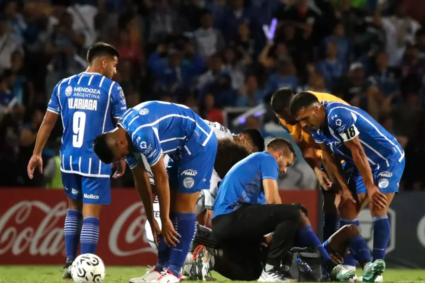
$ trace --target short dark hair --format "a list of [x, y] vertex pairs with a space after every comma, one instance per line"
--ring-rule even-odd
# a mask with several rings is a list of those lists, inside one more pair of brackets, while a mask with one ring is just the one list
[[258, 151], [264, 151], [265, 147], [265, 143], [264, 139], [261, 134], [259, 130], [250, 128], [249, 128], [242, 130], [240, 134], [247, 135], [254, 145], [254, 146], [258, 148]]
[[271, 98], [270, 104], [272, 108], [275, 113], [281, 113], [284, 109], [289, 107], [291, 99], [293, 98], [294, 94], [291, 88], [281, 88], [276, 91], [273, 94]]
[[289, 156], [291, 152], [292, 153], [295, 155], [295, 151], [291, 143], [291, 142], [286, 139], [282, 138], [274, 138], [268, 142], [266, 147], [274, 150], [283, 151], [286, 156]]
[[249, 154], [248, 150], [244, 147], [235, 143], [228, 139], [221, 139], [223, 140], [218, 140], [218, 144], [216, 157], [214, 165], [214, 168], [220, 178], [223, 179], [230, 169], [237, 163], [248, 156]]
[[115, 57], [119, 58], [119, 52], [113, 46], [106, 43], [101, 42], [97, 42], [92, 46], [88, 49], [86, 58], [88, 62], [88, 63], [92, 63], [92, 61], [96, 58], [100, 56], [106, 56]]
[[301, 212], [305, 214], [305, 216], [308, 216], [308, 210], [305, 206], [300, 203], [292, 203], [292, 205], [296, 206]]
[[295, 117], [298, 112], [301, 108], [304, 108], [309, 106], [315, 103], [318, 103], [319, 101], [317, 97], [311, 93], [307, 92], [300, 92], [291, 99], [290, 104], [290, 111], [292, 116]]
[[94, 151], [99, 158], [103, 163], [108, 164], [112, 163], [113, 159], [113, 155], [112, 150], [108, 147], [107, 142], [107, 133], [104, 133], [99, 135], [94, 139], [93, 146]]

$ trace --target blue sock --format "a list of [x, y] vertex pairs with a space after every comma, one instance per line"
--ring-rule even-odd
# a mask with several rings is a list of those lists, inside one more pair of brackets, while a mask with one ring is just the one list
[[322, 256], [324, 262], [331, 260], [330, 256], [326, 250], [322, 245], [320, 241], [310, 225], [300, 228], [298, 233], [299, 235], [299, 240], [301, 245], [306, 246], [310, 246], [315, 247], [318, 249]]
[[[354, 257], [350, 254], [346, 254], [344, 257], [343, 262], [344, 265], [353, 266], [355, 267], [356, 265], [356, 261]], [[344, 225], [353, 224], [359, 227], [359, 223], [358, 219], [351, 219], [353, 220], [347, 219], [341, 219], [340, 222], [340, 227], [343, 227]]]
[[168, 270], [170, 257], [171, 247], [167, 246], [161, 235], [158, 239], [158, 260], [157, 264], [155, 268], [156, 271], [161, 272], [167, 269]]
[[84, 218], [83, 223], [80, 242], [81, 242], [81, 254], [84, 254], [89, 253], [94, 254], [96, 253], [99, 236], [99, 218], [95, 217], [88, 217]]
[[326, 214], [324, 215], [323, 232], [323, 242], [327, 241], [339, 228], [340, 221], [339, 216], [338, 214]]
[[65, 241], [65, 245], [66, 255], [67, 261], [73, 261], [76, 257], [79, 243], [80, 239], [80, 235], [82, 227], [82, 214], [80, 211], [69, 209], [66, 216], [65, 221], [64, 231]]
[[374, 261], [378, 259], [384, 259], [385, 257], [386, 250], [390, 237], [390, 225], [387, 214], [383, 216], [380, 216], [372, 217], [373, 221], [374, 234], [373, 237], [373, 259]]
[[194, 237], [196, 232], [196, 213], [176, 213], [174, 219], [172, 219], [174, 226], [175, 230], [180, 234], [180, 241], [176, 247], [171, 247], [170, 260], [170, 264], [168, 270], [172, 272], [176, 277], [179, 277], [181, 273], [181, 269], [183, 266], [187, 255], [191, 246]]
[[359, 235], [349, 240], [350, 249], [350, 253], [353, 257], [356, 261], [357, 260], [362, 268], [367, 263], [371, 261], [371, 258], [370, 251], [364, 239], [361, 235]]

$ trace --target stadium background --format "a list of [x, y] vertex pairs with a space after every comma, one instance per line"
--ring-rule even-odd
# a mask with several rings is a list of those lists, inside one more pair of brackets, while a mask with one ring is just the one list
[[[116, 80], [123, 87], [129, 108], [145, 100], [162, 100], [186, 104], [208, 120], [220, 122], [236, 132], [245, 127], [259, 128], [266, 137], [281, 136], [290, 138], [277, 123], [268, 105], [269, 94], [278, 87], [291, 87], [294, 91], [307, 90], [330, 92], [367, 111], [400, 141], [406, 152], [406, 167], [400, 192], [391, 206], [392, 237], [388, 248], [388, 261], [391, 266], [425, 268], [425, 176], [422, 165], [425, 155], [425, 122], [424, 118], [425, 30], [420, 27], [425, 20], [425, 6], [421, 0], [392, 1], [362, 0], [136, 0], [34, 0], [0, 1], [0, 264], [63, 264], [63, 223], [66, 212], [66, 199], [61, 190], [45, 189], [57, 172], [56, 158], [60, 144], [61, 126], [59, 121], [43, 154], [46, 173], [29, 180], [26, 174], [26, 166], [33, 150], [35, 138], [54, 85], [62, 78], [86, 70], [84, 56], [88, 47], [98, 39], [113, 44], [121, 54]], [[144, 213], [135, 193], [130, 173], [114, 183], [113, 204], [102, 214], [99, 253], [107, 265], [145, 265], [154, 263], [154, 255], [143, 236]], [[279, 180], [283, 200], [307, 203], [315, 230], [321, 233], [320, 195], [314, 175], [305, 162], [301, 161]], [[371, 245], [371, 218], [365, 210], [360, 216], [363, 235]], [[266, 39], [262, 25], [269, 25], [274, 17], [279, 23], [272, 42]]]

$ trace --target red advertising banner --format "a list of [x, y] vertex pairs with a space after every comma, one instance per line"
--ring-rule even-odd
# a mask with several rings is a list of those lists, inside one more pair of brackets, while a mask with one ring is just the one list
[[[63, 264], [65, 260], [63, 227], [67, 210], [67, 201], [63, 191], [30, 189], [0, 189], [0, 265], [25, 264]], [[146, 239], [144, 232], [144, 225], [146, 220], [144, 208], [135, 190], [129, 189], [116, 189], [112, 191], [113, 204], [106, 206], [102, 212], [100, 223], [100, 236], [97, 254], [102, 258], [106, 265], [153, 265], [156, 260], [156, 250], [151, 248]], [[281, 195], [283, 203], [301, 202], [309, 209], [309, 217], [315, 230], [317, 225], [318, 195], [316, 191], [282, 191]]]

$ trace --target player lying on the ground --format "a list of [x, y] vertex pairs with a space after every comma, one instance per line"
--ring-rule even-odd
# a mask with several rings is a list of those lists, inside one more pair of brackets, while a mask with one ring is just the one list
[[[232, 280], [239, 281], [250, 281], [257, 280], [261, 274], [263, 265], [265, 264], [265, 256], [255, 257], [249, 252], [251, 248], [245, 247], [248, 251], [241, 256], [230, 246], [226, 247], [219, 246], [213, 237], [211, 231], [201, 227], [202, 232], [194, 239], [194, 244], [203, 243], [195, 248], [193, 260], [187, 262], [184, 269], [190, 270], [190, 279], [195, 280], [199, 279], [204, 280], [209, 272], [213, 270], [226, 277]], [[345, 254], [350, 251], [359, 262], [363, 269], [363, 277], [365, 282], [373, 282], [375, 278], [384, 272], [385, 268], [385, 264], [381, 259], [372, 263], [369, 250], [361, 245], [362, 241], [358, 241], [362, 237], [357, 226], [353, 225], [345, 225], [331, 236], [328, 240], [323, 243], [323, 247], [328, 251], [335, 261], [340, 262]], [[300, 209], [301, 213], [300, 219], [304, 226], [309, 224], [307, 216], [308, 213], [306, 208], [299, 204], [293, 204]], [[301, 246], [300, 241], [302, 231], [302, 227], [295, 237], [294, 242], [294, 246]], [[266, 245], [258, 243], [256, 249], [262, 248], [262, 255], [267, 254], [267, 249]], [[271, 244], [273, 235], [268, 235], [262, 240], [267, 244]], [[353, 272], [341, 269], [341, 265], [333, 272]]]
[[[279, 138], [275, 138], [268, 143], [265, 152], [252, 154], [235, 165], [224, 178], [220, 186], [214, 206], [212, 225], [213, 234], [220, 246], [228, 247], [240, 256], [246, 257], [250, 256], [259, 257], [260, 253], [258, 245], [263, 236], [273, 232], [273, 239], [267, 257], [266, 264], [258, 280], [265, 282], [278, 282], [287, 280], [282, 272], [281, 265], [287, 265], [291, 259], [287, 256], [300, 223], [300, 214], [296, 206], [282, 204], [278, 190], [277, 180], [279, 172], [285, 173], [288, 166], [292, 165], [295, 160], [294, 150], [287, 140]], [[302, 229], [300, 240], [307, 246], [317, 246], [324, 259], [324, 265], [330, 270], [337, 268], [321, 244], [310, 225], [304, 225]], [[338, 279], [351, 278], [354, 274], [338, 272]]]
[[[337, 207], [335, 203], [339, 203], [339, 188], [338, 184], [332, 182], [328, 175], [319, 164], [322, 162], [320, 145], [315, 142], [309, 131], [302, 128], [292, 116], [289, 110], [290, 100], [293, 98], [294, 94], [290, 88], [279, 88], [273, 95], [270, 103], [273, 110], [278, 118], [281, 125], [286, 131], [290, 133], [293, 139], [299, 147], [303, 155], [303, 157], [309, 164], [315, 173], [322, 188], [323, 198], [323, 210], [324, 214], [323, 229], [323, 240], [327, 240], [339, 227], [339, 219]], [[320, 101], [339, 102], [344, 104], [348, 104], [338, 97], [331, 94], [308, 91], [312, 94]]]
[[[60, 152], [60, 167], [63, 185], [68, 199], [68, 211], [65, 220], [64, 234], [65, 238], [66, 263], [64, 267], [63, 279], [71, 279], [71, 266], [78, 253], [78, 247], [81, 242], [81, 254], [90, 253], [95, 255], [99, 236], [99, 219], [103, 205], [107, 205], [111, 203], [110, 180], [111, 166], [100, 162], [99, 158], [94, 154], [92, 146], [96, 136], [114, 128], [117, 121], [127, 109], [124, 95], [120, 85], [112, 80], [115, 74], [119, 56], [118, 52], [113, 46], [103, 43], [96, 43], [87, 51], [87, 59], [89, 66], [87, 71], [61, 80], [54, 88], [43, 122], [39, 129], [33, 154], [28, 165], [28, 175], [32, 180], [36, 167], [42, 174], [43, 168], [41, 153], [60, 114], [63, 127], [62, 145]], [[120, 177], [126, 168], [124, 160], [113, 177]]]
[[[186, 106], [157, 101], [149, 101], [128, 110], [122, 117], [118, 123], [119, 127], [112, 131], [97, 137], [94, 142], [94, 150], [101, 160], [106, 164], [126, 158], [127, 162], [132, 170], [136, 188], [142, 199], [145, 209], [147, 218], [155, 235], [161, 235], [158, 239], [158, 259], [157, 268], [162, 271], [156, 278], [157, 282], [177, 283], [181, 281], [181, 270], [195, 234], [196, 224], [196, 205], [200, 190], [209, 189], [217, 148], [217, 140], [213, 131], [199, 116]], [[141, 153], [145, 156], [151, 168], [153, 173], [160, 206], [160, 214], [162, 229], [160, 229], [153, 216], [151, 186], [148, 175], [141, 161]], [[163, 159], [163, 154], [168, 154], [174, 161], [168, 176]], [[169, 178], [177, 184], [170, 193]]]
[[[390, 225], [387, 215], [388, 208], [395, 194], [398, 190], [399, 183], [403, 173], [405, 164], [404, 152], [395, 138], [389, 133], [367, 113], [359, 108], [335, 102], [318, 101], [317, 97], [307, 92], [298, 93], [291, 101], [290, 110], [292, 115], [302, 127], [310, 130], [316, 142], [320, 144], [327, 168], [338, 182], [342, 189], [342, 200], [343, 204], [340, 209], [341, 218], [346, 219], [353, 224], [360, 226], [357, 218], [360, 211], [368, 202], [373, 220], [374, 233], [373, 244], [373, 260], [384, 259], [386, 249], [390, 236]], [[347, 161], [342, 174], [340, 163], [334, 160], [332, 153], [339, 158]], [[353, 193], [358, 202], [348, 201], [343, 199], [353, 199]]]

